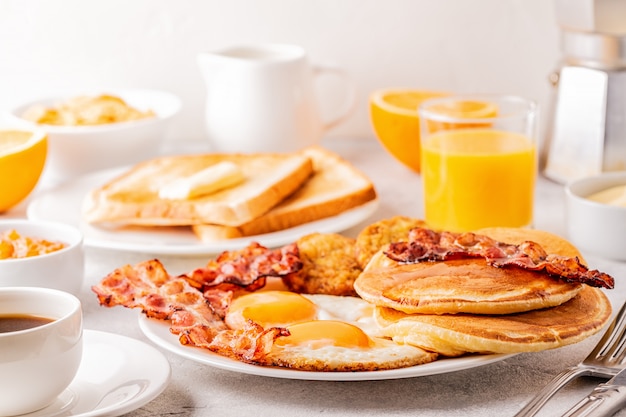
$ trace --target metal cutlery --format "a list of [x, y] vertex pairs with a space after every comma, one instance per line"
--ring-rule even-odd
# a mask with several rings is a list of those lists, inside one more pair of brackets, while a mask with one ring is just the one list
[[577, 365], [565, 370], [556, 376], [528, 403], [514, 417], [527, 417], [534, 416], [543, 406], [552, 397], [563, 387], [576, 378], [583, 376], [589, 376], [603, 378], [611, 378], [617, 375], [620, 370], [626, 368], [626, 303], [625, 303], [607, 329], [599, 342], [585, 359]]
[[606, 383], [598, 385], [588, 396], [573, 407], [562, 416], [564, 417], [606, 417], [611, 416], [621, 409], [626, 403], [626, 369], [622, 369], [616, 376]]

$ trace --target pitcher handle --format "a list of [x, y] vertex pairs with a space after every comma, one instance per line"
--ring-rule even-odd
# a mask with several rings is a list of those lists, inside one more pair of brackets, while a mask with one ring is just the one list
[[327, 121], [323, 121], [323, 130], [326, 131], [340, 124], [352, 114], [356, 107], [356, 84], [350, 75], [343, 69], [339, 67], [331, 65], [320, 65], [318, 64], [313, 67], [313, 73], [315, 77], [323, 75], [331, 74], [343, 79], [347, 86], [347, 97], [340, 109], [337, 116]]

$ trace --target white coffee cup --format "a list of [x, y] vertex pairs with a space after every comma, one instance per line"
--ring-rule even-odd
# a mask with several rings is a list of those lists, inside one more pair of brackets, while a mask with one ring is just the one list
[[[337, 67], [310, 64], [306, 52], [301, 46], [285, 44], [254, 44], [232, 47], [214, 52], [200, 53], [197, 58], [200, 69], [206, 83], [207, 92], [205, 114], [205, 120], [208, 137], [213, 150], [221, 152], [286, 152], [298, 150], [319, 143], [324, 133], [346, 119], [354, 111], [355, 89], [351, 79], [345, 71]], [[347, 96], [337, 115], [329, 120], [322, 120], [315, 85], [316, 78], [329, 75], [338, 76], [346, 85]]]
[[70, 384], [78, 371], [82, 356], [82, 313], [80, 300], [73, 295], [59, 290], [34, 287], [0, 287], [0, 327], [8, 317], [23, 316], [35, 316], [51, 319], [44, 324], [22, 330], [0, 332], [0, 416], [11, 416], [33, 412], [41, 409], [52, 403]]

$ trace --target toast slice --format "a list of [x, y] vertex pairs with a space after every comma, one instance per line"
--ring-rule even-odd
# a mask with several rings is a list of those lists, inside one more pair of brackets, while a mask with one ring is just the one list
[[[111, 223], [117, 225], [172, 226], [212, 223], [228, 226], [238, 226], [262, 215], [300, 187], [313, 174], [312, 160], [304, 154], [288, 153], [210, 154], [171, 156], [152, 159], [136, 165], [113, 180], [91, 191], [83, 201], [83, 219], [90, 223]], [[212, 193], [192, 198], [176, 199], [160, 198], [159, 191], [178, 179], [187, 177], [223, 162], [229, 162], [239, 167], [244, 178], [242, 183]]]
[[338, 214], [376, 199], [376, 192], [372, 183], [367, 177], [348, 162], [344, 160], [334, 153], [320, 147], [309, 147], [300, 152], [301, 156], [309, 157], [313, 162], [313, 175], [293, 194], [266, 213], [248, 222], [236, 227], [226, 227], [214, 224], [193, 225], [193, 230], [200, 240], [205, 242], [263, 234], [285, 229]]

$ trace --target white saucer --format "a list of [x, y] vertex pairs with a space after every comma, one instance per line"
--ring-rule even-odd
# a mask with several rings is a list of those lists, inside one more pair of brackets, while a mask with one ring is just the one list
[[161, 352], [141, 341], [115, 334], [85, 329], [83, 358], [76, 377], [69, 387], [49, 406], [35, 412], [21, 415], [20, 417], [107, 416], [118, 416], [136, 409], [156, 398], [165, 388], [170, 380], [171, 372], [170, 364]]

